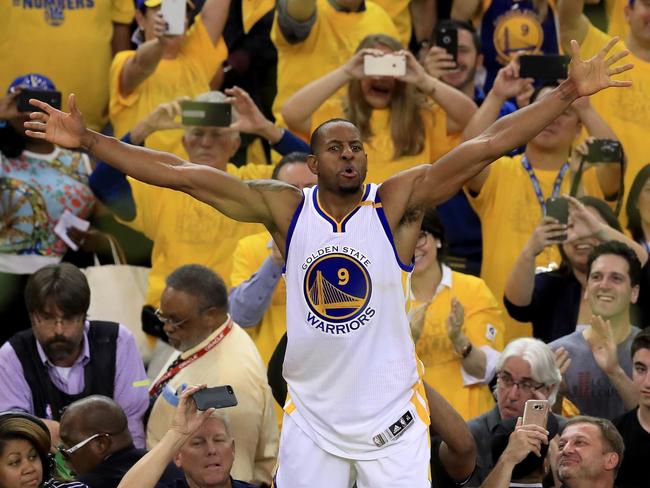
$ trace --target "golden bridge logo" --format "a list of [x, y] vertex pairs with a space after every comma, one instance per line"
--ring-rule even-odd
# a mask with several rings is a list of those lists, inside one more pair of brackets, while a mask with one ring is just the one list
[[338, 323], [348, 321], [361, 313], [369, 300], [371, 292], [371, 286], [368, 272], [358, 261], [351, 257], [343, 254], [328, 254], [314, 261], [306, 272], [304, 291], [306, 300], [310, 308], [318, 317], [329, 322]]

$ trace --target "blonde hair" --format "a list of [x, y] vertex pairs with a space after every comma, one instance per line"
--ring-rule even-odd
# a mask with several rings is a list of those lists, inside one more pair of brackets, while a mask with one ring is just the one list
[[[424, 97], [418, 93], [414, 85], [410, 84], [397, 80], [390, 104], [390, 120], [391, 136], [394, 147], [393, 157], [396, 159], [406, 155], [417, 155], [424, 149], [425, 137], [424, 122], [420, 111], [428, 106]], [[359, 128], [363, 140], [370, 140], [373, 135], [370, 125], [370, 121], [373, 109], [367, 102], [362, 92], [360, 80], [351, 80], [348, 85], [348, 92], [344, 110], [347, 119]], [[382, 34], [372, 34], [364, 38], [357, 48], [357, 52], [362, 49], [383, 46], [395, 51], [404, 49], [403, 45], [395, 38]]]

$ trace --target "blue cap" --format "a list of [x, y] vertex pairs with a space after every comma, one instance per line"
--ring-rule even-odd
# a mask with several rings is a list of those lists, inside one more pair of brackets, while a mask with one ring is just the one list
[[12, 81], [7, 90], [7, 94], [11, 93], [16, 88], [28, 88], [53, 91], [57, 91], [53, 81], [43, 75], [34, 73], [30, 73], [19, 77], [18, 77]]

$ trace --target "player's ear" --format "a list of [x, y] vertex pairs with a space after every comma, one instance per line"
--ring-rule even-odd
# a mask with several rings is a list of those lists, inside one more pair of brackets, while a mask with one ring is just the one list
[[312, 154], [307, 157], [307, 164], [310, 170], [313, 174], [318, 175], [318, 161], [316, 156]]

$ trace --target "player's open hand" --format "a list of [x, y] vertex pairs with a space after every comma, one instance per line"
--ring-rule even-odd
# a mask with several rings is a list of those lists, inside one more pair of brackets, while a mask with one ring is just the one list
[[616, 53], [610, 56], [608, 54], [614, 46], [619, 41], [619, 37], [614, 37], [593, 57], [587, 61], [580, 58], [580, 47], [577, 41], [573, 40], [571, 42], [572, 58], [569, 67], [568, 78], [575, 83], [578, 92], [578, 96], [588, 96], [609, 87], [629, 87], [633, 83], [630, 81], [617, 80], [611, 79], [613, 75], [620, 74], [633, 68], [633, 64], [629, 63], [619, 66], [614, 67], [613, 65], [628, 55], [630, 51], [624, 50]]
[[82, 146], [83, 139], [87, 131], [83, 116], [76, 106], [76, 99], [74, 94], [70, 94], [68, 101], [70, 113], [66, 113], [55, 108], [44, 102], [34, 99], [30, 99], [30, 104], [44, 111], [30, 113], [30, 121], [24, 123], [26, 135], [37, 139], [41, 139], [63, 147], [75, 149]]

